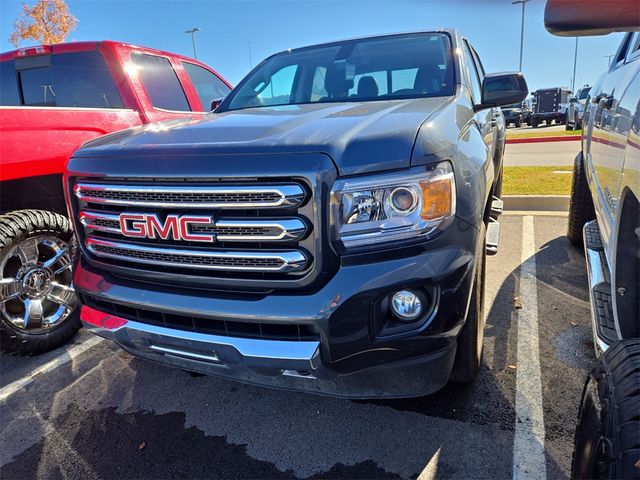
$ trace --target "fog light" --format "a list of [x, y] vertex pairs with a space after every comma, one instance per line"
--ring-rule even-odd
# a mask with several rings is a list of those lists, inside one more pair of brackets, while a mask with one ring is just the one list
[[392, 297], [391, 302], [391, 309], [394, 315], [402, 321], [411, 321], [416, 319], [422, 314], [423, 308], [422, 302], [418, 296], [410, 291], [404, 290], [395, 293]]

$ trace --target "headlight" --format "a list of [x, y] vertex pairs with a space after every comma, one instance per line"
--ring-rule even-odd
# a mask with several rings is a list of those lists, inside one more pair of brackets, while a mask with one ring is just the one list
[[333, 239], [347, 249], [429, 236], [444, 225], [455, 213], [455, 185], [452, 167], [449, 162], [442, 162], [434, 166], [416, 168], [400, 173], [386, 174], [336, 180], [331, 193], [331, 216]]

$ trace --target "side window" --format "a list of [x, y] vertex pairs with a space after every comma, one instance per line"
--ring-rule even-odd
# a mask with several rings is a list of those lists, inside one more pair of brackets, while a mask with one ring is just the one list
[[633, 41], [635, 33], [629, 32], [624, 38], [619, 48], [611, 65], [611, 69], [624, 63], [626, 58], [627, 52], [633, 45]]
[[640, 32], [635, 32], [633, 37], [630, 42], [630, 48], [628, 49], [626, 57], [627, 61], [640, 55]]
[[465, 40], [463, 49], [465, 61], [467, 65], [469, 75], [471, 83], [473, 101], [476, 103], [481, 103], [481, 87], [480, 78], [472, 55], [468, 45]]
[[157, 108], [174, 111], [189, 111], [191, 110], [184, 92], [177, 76], [170, 62], [167, 58], [161, 57], [154, 55], [132, 53], [131, 57], [133, 64], [137, 67], [138, 75], [146, 91], [153, 106]]
[[312, 87], [310, 99], [311, 102], [319, 101], [322, 98], [326, 97], [328, 94], [325, 88], [326, 67], [320, 66], [315, 69], [313, 78], [312, 83]]
[[83, 108], [123, 108], [123, 103], [107, 66], [99, 52], [95, 51], [77, 52], [56, 54], [49, 56], [29, 57], [16, 60], [16, 67], [18, 71], [23, 103], [26, 106], [41, 106]]
[[208, 70], [200, 66], [186, 62], [182, 62], [183, 65], [196, 90], [205, 111], [208, 111], [212, 100], [223, 98], [229, 93], [230, 89], [225, 83], [214, 74]]
[[0, 63], [0, 106], [20, 106], [20, 100], [15, 69], [15, 61], [5, 61]]
[[264, 85], [264, 83], [258, 85], [257, 91], [263, 90], [259, 93], [258, 97], [263, 105], [272, 105], [285, 104], [289, 103], [298, 66], [296, 65], [288, 65], [272, 75], [271, 80], [268, 84]]

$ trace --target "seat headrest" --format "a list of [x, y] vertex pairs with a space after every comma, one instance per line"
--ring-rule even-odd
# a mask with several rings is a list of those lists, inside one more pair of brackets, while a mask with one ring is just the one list
[[340, 97], [346, 97], [349, 90], [353, 87], [354, 83], [353, 79], [346, 79], [344, 64], [333, 64], [327, 68], [324, 85], [327, 92], [331, 98]]
[[443, 73], [437, 65], [429, 64], [418, 69], [414, 82], [414, 91], [422, 93], [434, 93], [440, 91], [442, 87], [443, 77]]
[[359, 79], [357, 90], [357, 96], [369, 98], [370, 97], [377, 97], [379, 93], [379, 89], [377, 83], [373, 77], [369, 76], [365, 76]]

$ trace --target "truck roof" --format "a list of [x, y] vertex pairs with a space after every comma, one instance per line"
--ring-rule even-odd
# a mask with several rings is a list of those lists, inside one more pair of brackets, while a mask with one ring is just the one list
[[102, 40], [98, 41], [92, 41], [72, 42], [53, 44], [48, 44], [29, 46], [6, 52], [0, 53], [0, 61], [6, 61], [21, 57], [32, 56], [46, 54], [66, 53], [79, 51], [94, 50], [101, 47], [111, 49], [122, 47], [132, 50], [144, 51], [150, 53], [167, 56], [175, 57], [197, 63], [202, 63], [189, 57], [166, 51], [120, 42], [109, 40]]

